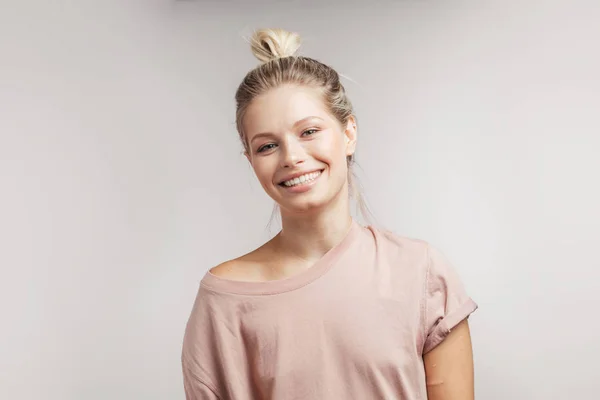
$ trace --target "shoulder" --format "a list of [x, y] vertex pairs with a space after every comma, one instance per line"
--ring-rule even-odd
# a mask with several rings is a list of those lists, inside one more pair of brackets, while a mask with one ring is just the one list
[[251, 272], [253, 264], [243, 257], [246, 256], [242, 256], [235, 259], [228, 260], [220, 264], [215, 266], [209, 270], [210, 274], [221, 278], [233, 280], [245, 280]]
[[[424, 288], [427, 277], [430, 262], [429, 251], [430, 244], [425, 240], [397, 233], [391, 230], [378, 227], [368, 226], [374, 238], [374, 259], [377, 265], [376, 271], [383, 274], [391, 283], [396, 289], [409, 287], [412, 288]], [[409, 291], [412, 296], [419, 297], [420, 293]]]
[[404, 257], [408, 256], [415, 257], [426, 257], [429, 250], [430, 244], [425, 240], [405, 235], [400, 234], [388, 229], [371, 226], [368, 227], [373, 234], [377, 245], [381, 250], [391, 252], [394, 254], [400, 254]]
[[228, 260], [217, 265], [210, 269], [209, 273], [217, 277], [230, 280], [237, 280], [250, 281], [261, 280], [265, 266], [269, 261], [269, 247], [269, 241], [262, 246], [248, 253], [236, 258]]

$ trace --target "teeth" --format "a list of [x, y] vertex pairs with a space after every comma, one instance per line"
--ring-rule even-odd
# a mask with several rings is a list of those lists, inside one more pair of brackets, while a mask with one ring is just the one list
[[314, 180], [315, 179], [319, 176], [321, 172], [317, 171], [312, 173], [306, 174], [296, 178], [286, 181], [283, 183], [286, 187], [290, 187], [309, 182]]

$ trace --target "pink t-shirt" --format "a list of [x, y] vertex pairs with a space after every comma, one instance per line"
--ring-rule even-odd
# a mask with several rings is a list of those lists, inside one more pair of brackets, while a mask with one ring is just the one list
[[414, 400], [427, 398], [423, 360], [422, 356], [440, 343], [457, 324], [478, 308], [466, 293], [453, 267], [440, 252], [423, 241], [400, 236], [371, 226], [363, 227], [354, 221], [346, 237], [310, 268], [287, 279], [262, 282], [247, 282], [222, 279], [209, 272], [204, 276], [186, 328], [182, 354], [184, 383], [187, 399], [219, 400], [274, 399], [391, 399]]

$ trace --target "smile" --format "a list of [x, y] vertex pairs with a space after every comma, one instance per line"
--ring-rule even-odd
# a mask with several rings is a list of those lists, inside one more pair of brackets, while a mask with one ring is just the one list
[[323, 170], [319, 170], [314, 172], [305, 174], [290, 180], [280, 183], [280, 185], [287, 187], [293, 187], [309, 183], [313, 181], [318, 178], [321, 174]]

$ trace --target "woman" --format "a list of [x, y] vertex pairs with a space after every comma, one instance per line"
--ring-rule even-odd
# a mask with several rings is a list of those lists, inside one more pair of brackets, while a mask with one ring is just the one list
[[301, 42], [296, 34], [277, 29], [257, 31], [251, 39], [252, 51], [263, 64], [248, 73], [236, 92], [237, 126], [246, 156], [266, 193], [280, 206], [282, 230], [257, 250], [212, 268], [203, 278], [185, 333], [182, 356], [185, 391], [188, 399], [283, 399], [402, 399], [465, 400], [473, 398], [473, 361], [467, 318], [477, 307], [464, 290], [451, 265], [440, 252], [423, 241], [400, 236], [371, 226], [360, 226], [351, 216], [349, 195], [354, 191], [350, 177], [357, 137], [356, 118], [336, 71], [313, 59], [293, 55]]

